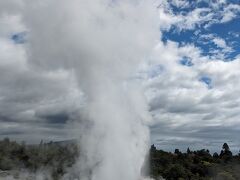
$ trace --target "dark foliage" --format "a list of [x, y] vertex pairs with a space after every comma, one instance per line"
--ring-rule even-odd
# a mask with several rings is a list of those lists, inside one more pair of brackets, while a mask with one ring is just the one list
[[240, 174], [239, 170], [240, 164], [240, 155], [233, 156], [227, 143], [224, 143], [220, 156], [218, 153], [210, 154], [209, 150], [204, 149], [196, 151], [192, 151], [188, 148], [186, 153], [182, 153], [179, 149], [175, 149], [174, 153], [169, 152], [165, 152], [161, 150], [157, 150], [154, 145], [151, 146], [150, 153], [150, 176], [156, 179], [162, 177], [168, 180], [240, 180]]
[[[189, 147], [186, 152], [182, 152], [177, 148], [174, 153], [159, 150], [153, 145], [151, 146], [150, 153], [150, 169], [149, 174], [152, 178], [157, 179], [161, 176], [167, 180], [240, 180], [240, 174], [239, 170], [240, 166], [240, 153], [234, 156], [230, 150], [229, 146], [225, 143], [220, 154], [214, 153], [212, 156], [209, 151], [204, 149], [196, 151], [191, 151]], [[6, 138], [0, 142], [0, 171], [7, 171], [14, 170], [19, 171], [23, 169], [27, 170], [31, 173], [34, 173], [40, 170], [47, 169], [50, 173], [53, 180], [58, 180], [66, 173], [68, 168], [72, 167], [79, 155], [79, 149], [77, 145], [74, 141], [70, 141], [61, 143], [44, 143], [42, 142], [38, 145], [25, 145], [25, 143], [17, 143]]]

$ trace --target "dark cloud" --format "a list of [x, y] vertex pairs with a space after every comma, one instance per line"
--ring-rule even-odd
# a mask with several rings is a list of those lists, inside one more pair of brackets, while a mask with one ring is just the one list
[[69, 119], [69, 115], [65, 113], [63, 113], [59, 114], [47, 115], [48, 114], [40, 116], [40, 118], [44, 119], [45, 121], [46, 119], [46, 123], [55, 124], [66, 124]]

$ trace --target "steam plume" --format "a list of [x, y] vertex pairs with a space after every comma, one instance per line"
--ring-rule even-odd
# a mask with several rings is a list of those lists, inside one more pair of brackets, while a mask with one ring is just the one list
[[92, 1], [80, 0], [73, 0], [69, 1], [63, 0], [39, 0], [33, 1], [29, 0], [26, 4], [24, 15], [24, 22], [30, 33], [29, 40], [29, 62], [34, 68], [48, 71], [52, 71], [62, 69], [73, 71], [75, 75], [80, 89], [85, 93], [86, 99], [86, 106], [81, 112], [82, 120], [77, 123], [79, 127], [79, 131], [81, 154], [78, 165], [80, 180], [137, 180], [141, 178], [140, 173], [149, 144], [149, 133], [146, 123], [152, 119], [148, 112], [148, 108], [141, 90], [140, 86], [129, 79], [136, 71], [137, 66], [143, 61], [150, 52], [154, 45], [158, 37], [157, 18], [156, 11], [153, 2], [140, 0], [96, 0]]

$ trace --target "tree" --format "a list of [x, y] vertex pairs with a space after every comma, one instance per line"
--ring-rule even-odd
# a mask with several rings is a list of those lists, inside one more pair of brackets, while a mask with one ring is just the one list
[[219, 158], [219, 156], [217, 152], [216, 151], [213, 155], [214, 158]]
[[154, 144], [152, 145], [151, 146], [151, 150], [152, 152], [156, 151], [156, 148]]
[[173, 164], [170, 168], [165, 171], [166, 175], [165, 175], [167, 179], [177, 179], [181, 178], [186, 179], [187, 175], [187, 174], [183, 166], [179, 164]]
[[222, 148], [225, 152], [230, 150], [230, 149], [227, 143], [224, 143], [222, 147]]
[[177, 154], [181, 154], [180, 150], [179, 149], [175, 149], [174, 153]]
[[232, 158], [232, 152], [231, 152], [229, 147], [227, 143], [224, 143], [222, 147], [223, 150], [222, 150], [220, 154], [220, 158], [224, 160], [224, 162], [227, 162], [231, 160]]

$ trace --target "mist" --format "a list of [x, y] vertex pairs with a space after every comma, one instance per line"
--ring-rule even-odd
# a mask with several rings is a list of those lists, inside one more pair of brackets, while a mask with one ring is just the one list
[[158, 41], [159, 33], [157, 18], [157, 10], [153, 1], [133, 0], [135, 1], [123, 0], [97, 0], [93, 1], [73, 0], [69, 1], [59, 0], [46, 0], [30, 1], [25, 2], [22, 19], [28, 33], [28, 42], [27, 46], [28, 66], [37, 71], [53, 72], [60, 71], [66, 71], [73, 74], [79, 89], [84, 95], [84, 106], [79, 109], [79, 118], [73, 119], [74, 129], [72, 133], [77, 135], [81, 151], [80, 156], [75, 168], [80, 179], [83, 180], [138, 180], [142, 178], [141, 172], [149, 147], [149, 130], [148, 125], [151, 121], [151, 117], [147, 103], [142, 90], [141, 84], [136, 82], [133, 78], [139, 65], [145, 61]]

